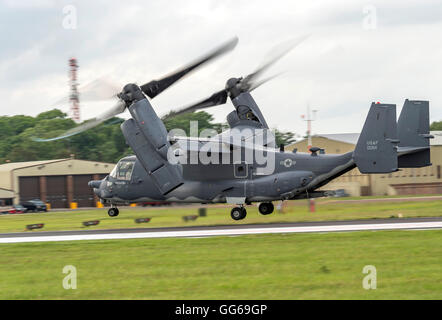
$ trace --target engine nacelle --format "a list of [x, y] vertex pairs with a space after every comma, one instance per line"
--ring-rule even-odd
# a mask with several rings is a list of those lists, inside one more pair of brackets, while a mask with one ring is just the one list
[[156, 186], [158, 187], [162, 194], [166, 194], [183, 184], [182, 169], [179, 165], [169, 163], [167, 159], [167, 151], [170, 145], [167, 139], [167, 131], [163, 123], [156, 114], [151, 105], [147, 99], [143, 99], [133, 103], [128, 108], [133, 118], [126, 121], [120, 126], [128, 144], [133, 150], [141, 164], [151, 177]]

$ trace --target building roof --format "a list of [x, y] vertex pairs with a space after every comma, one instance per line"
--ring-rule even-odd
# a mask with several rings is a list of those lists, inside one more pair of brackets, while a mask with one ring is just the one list
[[[317, 134], [312, 137], [321, 137], [332, 140], [346, 143], [356, 145], [357, 142], [360, 134], [358, 133], [342, 133], [338, 134]], [[442, 145], [442, 131], [430, 131], [430, 134], [434, 136], [434, 138], [430, 140], [430, 145]], [[304, 139], [296, 142], [297, 144], [301, 141], [306, 140]]]
[[36, 161], [18, 162], [1, 164], [0, 167], [0, 172], [8, 172], [12, 170], [20, 169], [25, 168], [37, 166], [50, 164], [59, 162], [68, 161], [77, 161], [93, 163], [98, 163], [106, 165], [114, 166], [116, 164], [100, 162], [96, 161], [84, 160], [68, 158], [63, 159], [48, 160]]
[[14, 193], [13, 191], [8, 189], [0, 188], [0, 198], [12, 198], [14, 197]]
[[360, 134], [358, 133], [341, 133], [337, 134], [319, 134], [314, 136], [322, 137], [328, 139], [346, 143], [355, 145], [356, 144]]
[[47, 164], [60, 161], [71, 160], [69, 159], [59, 159], [55, 160], [46, 160], [38, 161], [18, 162], [1, 164], [0, 167], [0, 171], [9, 171], [22, 168], [35, 166]]

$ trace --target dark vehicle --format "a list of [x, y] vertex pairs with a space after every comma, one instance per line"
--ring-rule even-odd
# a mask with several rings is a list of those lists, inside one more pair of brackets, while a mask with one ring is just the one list
[[34, 199], [22, 203], [21, 205], [27, 209], [27, 212], [37, 212], [42, 211], [47, 212], [47, 207], [45, 203], [38, 199]]
[[149, 206], [167, 206], [172, 204], [171, 202], [159, 201], [153, 201], [151, 202], [143, 202], [140, 204], [144, 207]]
[[337, 189], [334, 193], [333, 197], [347, 197], [351, 195], [347, 193], [345, 189]]

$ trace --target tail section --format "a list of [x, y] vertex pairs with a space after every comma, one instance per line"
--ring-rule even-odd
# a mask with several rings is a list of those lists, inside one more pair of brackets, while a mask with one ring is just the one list
[[406, 99], [398, 121], [398, 137], [400, 141], [398, 149], [399, 158], [398, 163], [399, 168], [414, 168], [427, 166], [431, 165], [430, 156], [430, 146], [429, 139], [433, 137], [429, 133], [429, 101], [414, 101]]
[[396, 109], [396, 105], [392, 104], [378, 104], [372, 103], [370, 110], [367, 117], [362, 131], [353, 154], [353, 158], [361, 173], [386, 173], [393, 172], [398, 170], [398, 159], [396, 147], [399, 142], [397, 138]]

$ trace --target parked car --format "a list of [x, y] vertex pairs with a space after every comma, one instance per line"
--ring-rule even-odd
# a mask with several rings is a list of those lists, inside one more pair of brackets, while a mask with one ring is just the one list
[[143, 202], [140, 204], [144, 207], [149, 206], [168, 206], [172, 204], [171, 202], [159, 201], [153, 201], [151, 202]]
[[28, 212], [37, 212], [42, 211], [46, 212], [47, 211], [47, 207], [45, 203], [39, 199], [35, 199], [27, 201], [21, 203], [21, 205], [26, 208]]
[[19, 204], [15, 205], [14, 204], [12, 210], [13, 210], [15, 211], [10, 213], [26, 213], [27, 211], [27, 209], [23, 206]]
[[13, 206], [5, 208], [2, 208], [0, 213], [3, 214], [19, 214], [27, 212], [27, 209], [21, 205], [13, 205]]
[[335, 191], [335, 192], [333, 196], [336, 197], [347, 197], [351, 195], [347, 193], [345, 189], [338, 189], [336, 190]]

